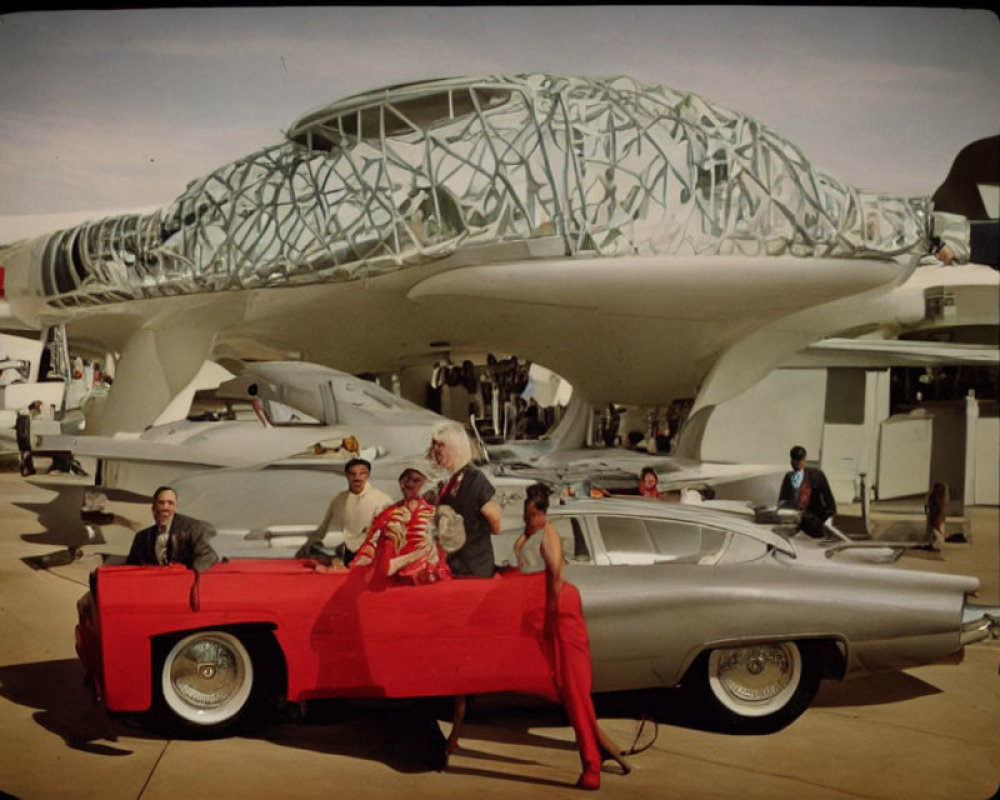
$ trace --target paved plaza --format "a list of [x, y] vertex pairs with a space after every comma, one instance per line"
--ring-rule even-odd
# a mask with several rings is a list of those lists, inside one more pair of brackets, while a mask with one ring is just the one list
[[[418, 798], [474, 796], [481, 800], [530, 795], [537, 799], [580, 796], [573, 784], [580, 770], [571, 730], [557, 707], [485, 698], [478, 701], [463, 728], [462, 744], [444, 773], [432, 768], [438, 726], [447, 734], [447, 709], [409, 703], [321, 706], [301, 721], [276, 724], [253, 737], [200, 742], [164, 739], [106, 715], [91, 699], [74, 652], [75, 605], [102, 553], [121, 552], [132, 536], [126, 527], [108, 526], [103, 543], [90, 543], [78, 513], [86, 478], [40, 475], [24, 480], [5, 462], [0, 473], [0, 796], [31, 800], [88, 798], [153, 800], [182, 797]], [[768, 736], [728, 736], [696, 729], [676, 691], [596, 698], [602, 725], [621, 744], [634, 739], [642, 715], [657, 720], [653, 745], [633, 757], [634, 773], [623, 777], [607, 764], [601, 796], [687, 800], [859, 800], [985, 800], [996, 796], [1000, 775], [1000, 640], [969, 646], [962, 664], [929, 666], [842, 683], [824, 682], [812, 708], [788, 728]], [[942, 553], [904, 556], [897, 566], [977, 575], [982, 583], [979, 603], [1000, 605], [997, 508], [968, 508], [970, 544], [946, 544]], [[116, 504], [116, 510], [146, 525], [148, 507]], [[654, 735], [647, 722], [643, 742]]]

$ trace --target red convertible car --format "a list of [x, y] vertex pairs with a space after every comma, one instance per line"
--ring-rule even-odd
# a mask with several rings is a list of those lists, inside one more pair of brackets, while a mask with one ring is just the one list
[[77, 650], [100, 699], [111, 712], [153, 712], [161, 727], [172, 732], [222, 736], [257, 714], [275, 692], [292, 703], [330, 697], [396, 698], [514, 691], [557, 698], [543, 639], [545, 576], [508, 573], [490, 580], [465, 579], [420, 586], [393, 586], [380, 592], [367, 589], [362, 571], [331, 573], [315, 571], [309, 562], [298, 560], [246, 560], [217, 564], [202, 576], [177, 564], [166, 567], [103, 567], [92, 574], [92, 591], [80, 599]]

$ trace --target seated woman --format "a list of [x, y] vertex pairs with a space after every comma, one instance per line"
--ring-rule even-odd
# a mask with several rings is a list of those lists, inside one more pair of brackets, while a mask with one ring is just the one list
[[408, 466], [399, 477], [399, 484], [403, 495], [402, 499], [379, 514], [369, 527], [366, 538], [351, 563], [350, 569], [370, 569], [370, 581], [375, 589], [388, 583], [421, 584], [450, 579], [451, 574], [446, 562], [446, 554], [434, 536], [434, 507], [420, 495], [427, 478], [418, 466]]
[[554, 664], [554, 673], [562, 700], [575, 733], [583, 770], [577, 784], [580, 789], [599, 789], [601, 765], [608, 758], [615, 759], [626, 775], [632, 769], [620, 754], [620, 750], [598, 725], [591, 695], [592, 677], [588, 635], [583, 617], [579, 592], [562, 577], [564, 561], [562, 544], [557, 531], [547, 518], [549, 488], [539, 483], [527, 487], [524, 508], [525, 530], [514, 546], [519, 563], [524, 563], [529, 571], [527, 553], [535, 542], [536, 537], [541, 537], [539, 550], [546, 572], [546, 638]]
[[658, 485], [658, 477], [655, 471], [652, 467], [646, 466], [641, 471], [639, 484], [637, 488], [638, 494], [642, 497], [654, 499], [663, 499], [663, 495], [660, 491]]

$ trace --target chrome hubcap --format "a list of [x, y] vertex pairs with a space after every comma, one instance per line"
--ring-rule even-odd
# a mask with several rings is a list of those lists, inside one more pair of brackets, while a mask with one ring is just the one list
[[177, 695], [192, 706], [201, 709], [211, 709], [226, 703], [240, 688], [246, 679], [245, 663], [223, 640], [213, 637], [205, 637], [194, 641], [182, 650], [173, 661], [170, 667], [170, 681]]
[[766, 646], [721, 650], [717, 673], [720, 684], [729, 695], [739, 700], [750, 702], [766, 702], [776, 697], [789, 686], [793, 678], [793, 664], [786, 647], [782, 645]]

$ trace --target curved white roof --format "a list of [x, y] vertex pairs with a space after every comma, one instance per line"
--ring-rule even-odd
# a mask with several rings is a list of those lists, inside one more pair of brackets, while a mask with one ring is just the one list
[[113, 217], [68, 230], [47, 249], [40, 283], [44, 295], [57, 305], [100, 304], [130, 298], [361, 279], [474, 251], [478, 264], [504, 258], [501, 249], [524, 242], [526, 252], [568, 258], [685, 257], [910, 259], [927, 251], [929, 202], [863, 193], [815, 170], [798, 148], [757, 121], [690, 94], [621, 77], [606, 79], [529, 74], [447, 79], [392, 87], [350, 97], [306, 114], [291, 127], [286, 142], [260, 150], [197, 179], [170, 206], [150, 214]]

